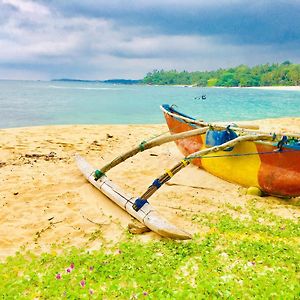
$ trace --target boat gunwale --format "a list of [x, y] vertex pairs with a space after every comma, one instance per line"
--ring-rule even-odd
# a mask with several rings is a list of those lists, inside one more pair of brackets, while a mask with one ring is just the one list
[[[199, 128], [207, 126], [217, 127], [218, 129], [218, 126], [226, 128], [225, 127], [227, 126], [221, 125], [221, 126], [217, 124], [212, 124], [205, 122], [207, 124], [199, 124], [195, 122], [199, 122], [198, 120], [185, 114], [178, 111], [171, 106], [167, 104], [163, 104], [159, 107], [163, 112], [167, 114], [171, 117], [174, 118], [180, 122], [183, 122], [191, 126], [191, 127], [195, 127]], [[253, 143], [270, 146], [274, 147], [278, 147], [276, 142], [274, 143], [266, 141], [252, 141]], [[296, 151], [300, 150], [300, 146], [287, 145], [283, 145], [282, 148], [293, 149]], [[259, 131], [243, 130], [245, 129], [239, 128], [238, 127], [238, 131], [244, 133], [248, 131], [249, 131], [253, 134], [261, 133]], [[233, 127], [232, 130], [237, 130], [237, 128]], [[270, 135], [273, 133], [269, 133]]]

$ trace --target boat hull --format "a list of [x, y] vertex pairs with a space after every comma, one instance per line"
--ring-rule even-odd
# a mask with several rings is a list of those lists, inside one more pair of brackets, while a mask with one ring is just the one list
[[[204, 169], [210, 173], [227, 181], [239, 184], [246, 187], [254, 186], [259, 188], [264, 192], [271, 195], [295, 197], [300, 195], [300, 152], [299, 146], [296, 148], [283, 146], [281, 151], [278, 151], [278, 147], [271, 143], [256, 141], [246, 141], [236, 145], [232, 151], [221, 151], [217, 153], [212, 153], [202, 158], [193, 159], [192, 163]], [[173, 134], [191, 130], [200, 127], [185, 120], [186, 115], [180, 113], [167, 105], [163, 105], [163, 110], [166, 121], [170, 131]], [[186, 156], [197, 151], [207, 148], [205, 144], [206, 134], [187, 138], [175, 142], [183, 155]]]

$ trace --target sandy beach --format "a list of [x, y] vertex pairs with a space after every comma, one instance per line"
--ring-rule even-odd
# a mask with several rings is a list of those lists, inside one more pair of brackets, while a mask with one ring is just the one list
[[[75, 153], [79, 153], [91, 163], [99, 168], [120, 154], [130, 149], [143, 141], [167, 131], [166, 125], [74, 125], [70, 126], [52, 126], [6, 129], [0, 130], [0, 260], [22, 249], [29, 249], [38, 253], [51, 250], [52, 245], [76, 246], [91, 249], [99, 249], [103, 243], [113, 243], [125, 238], [128, 224], [133, 221], [130, 216], [89, 184], [77, 169], [74, 159]], [[233, 207], [245, 207], [248, 201], [255, 198], [257, 205], [285, 218], [296, 219], [300, 217], [299, 198], [286, 200], [273, 197], [258, 197], [245, 195], [245, 188], [221, 180], [193, 166], [189, 166], [177, 175], [149, 200], [161, 214], [178, 226], [193, 234], [203, 234], [207, 229], [191, 223], [189, 218], [196, 213], [226, 211], [238, 217], [244, 217]], [[137, 196], [144, 192], [154, 179], [183, 158], [173, 142], [140, 153], [108, 172], [108, 176], [127, 192]], [[263, 130], [300, 132], [300, 118], [284, 118], [280, 119], [253, 121]], [[136, 237], [143, 240], [160, 239], [153, 231]]]
[[260, 87], [248, 87], [246, 88], [256, 89], [267, 90], [271, 90], [288, 91], [300, 91], [300, 86], [262, 86]]

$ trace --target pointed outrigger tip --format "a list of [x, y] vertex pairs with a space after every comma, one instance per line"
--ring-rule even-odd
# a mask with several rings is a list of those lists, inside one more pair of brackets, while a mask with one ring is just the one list
[[170, 232], [172, 231], [170, 231], [158, 230], [157, 233], [162, 236], [168, 238], [170, 238], [176, 240], [185, 240], [192, 239], [192, 235], [178, 228], [176, 229], [178, 230]]
[[143, 221], [144, 224], [153, 231], [164, 237], [179, 240], [184, 240], [191, 239], [192, 235], [185, 231], [179, 228], [165, 219], [161, 216], [160, 216], [158, 212], [154, 210], [151, 210], [150, 206], [152, 205], [148, 204], [147, 205], [146, 211], [150, 210], [149, 211]]

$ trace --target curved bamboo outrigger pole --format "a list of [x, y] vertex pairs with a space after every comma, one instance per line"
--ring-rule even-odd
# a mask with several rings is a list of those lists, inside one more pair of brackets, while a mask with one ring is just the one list
[[163, 137], [157, 138], [151, 141], [147, 142], [143, 142], [138, 146], [129, 151], [128, 151], [117, 157], [107, 164], [100, 169], [95, 175], [99, 178], [103, 175], [108, 171], [114, 167], [140, 152], [167, 143], [177, 140], [198, 135], [200, 135], [206, 132], [209, 128], [210, 127], [203, 127], [201, 128], [192, 130], [176, 134], [170, 135]]
[[272, 140], [274, 136], [265, 134], [258, 135], [249, 135], [241, 136], [229, 141], [219, 145], [209, 148], [204, 149], [191, 154], [186, 157], [178, 163], [172, 168], [153, 181], [152, 185], [150, 185], [146, 192], [134, 202], [133, 208], [137, 211], [146, 203], [148, 202], [149, 197], [153, 195], [159, 188], [173, 177], [177, 173], [182, 169], [188, 165], [189, 165], [191, 160], [195, 158], [206, 155], [210, 153], [217, 152], [233, 146], [241, 142], [247, 141], [266, 140]]

